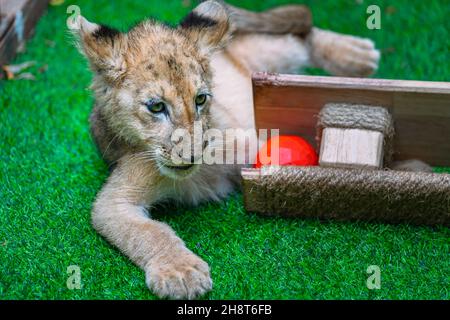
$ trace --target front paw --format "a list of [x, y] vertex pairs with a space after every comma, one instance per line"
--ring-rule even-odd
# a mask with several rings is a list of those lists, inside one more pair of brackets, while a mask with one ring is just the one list
[[212, 281], [207, 263], [186, 248], [182, 248], [164, 254], [153, 259], [146, 265], [146, 284], [159, 298], [182, 299], [194, 299], [204, 294], [212, 289]]

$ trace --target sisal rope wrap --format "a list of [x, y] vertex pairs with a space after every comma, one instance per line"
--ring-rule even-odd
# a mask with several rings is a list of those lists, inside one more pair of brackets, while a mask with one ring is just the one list
[[371, 106], [355, 104], [337, 103], [328, 103], [320, 110], [317, 126], [317, 134], [316, 138], [319, 151], [323, 129], [329, 127], [347, 129], [361, 129], [381, 132], [384, 136], [384, 166], [388, 167], [392, 160], [394, 147], [393, 149], [394, 127], [393, 120], [389, 112], [384, 107], [376, 106]]
[[379, 221], [393, 223], [408, 222], [414, 224], [439, 224], [450, 225], [450, 174], [443, 174], [408, 172], [383, 170], [375, 171], [360, 169], [323, 168], [319, 167], [295, 167], [284, 166], [280, 167], [264, 167], [260, 170], [256, 169], [242, 169], [244, 204], [247, 210], [267, 215], [276, 215], [326, 219]]

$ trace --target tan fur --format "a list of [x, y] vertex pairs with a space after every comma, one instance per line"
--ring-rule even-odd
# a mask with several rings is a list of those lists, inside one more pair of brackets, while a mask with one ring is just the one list
[[284, 35], [285, 34], [293, 34], [297, 36], [304, 37], [311, 31], [312, 25], [312, 16], [310, 11], [306, 6], [300, 5], [286, 5], [262, 12], [253, 12], [240, 8], [235, 7], [228, 4], [223, 3], [228, 12], [230, 19], [230, 26], [233, 33], [238, 34], [260, 33]]
[[[94, 76], [92, 87], [95, 98], [95, 105], [91, 117], [91, 129], [100, 151], [113, 170], [93, 205], [92, 223], [100, 233], [145, 271], [147, 285], [157, 296], [175, 298], [195, 298], [213, 288], [208, 265], [185, 246], [172, 229], [165, 224], [151, 219], [147, 210], [160, 200], [172, 200], [193, 204], [225, 197], [233, 190], [239, 179], [238, 165], [195, 165], [186, 172], [168, 169], [165, 164], [171, 164], [170, 153], [174, 146], [170, 138], [175, 128], [184, 127], [192, 134], [194, 120], [201, 121], [203, 127], [224, 130], [228, 128], [253, 128], [251, 139], [255, 139], [250, 75], [254, 71], [294, 72], [311, 63], [333, 72], [346, 75], [366, 75], [374, 71], [377, 66], [378, 53], [370, 41], [332, 33], [315, 28], [303, 36], [259, 33], [240, 32], [236, 26], [246, 26], [244, 18], [238, 25], [230, 15], [230, 8], [213, 1], [206, 1], [196, 8], [190, 22], [174, 30], [153, 22], [144, 22], [126, 33], [117, 34], [92, 23], [81, 17], [79, 34], [81, 50], [89, 60]], [[156, 96], [165, 100], [169, 106], [170, 116], [163, 119], [151, 114], [144, 105], [145, 100]], [[193, 102], [199, 91], [211, 92], [212, 97], [201, 112], [196, 112]], [[263, 15], [275, 29], [281, 30], [279, 16], [270, 20], [270, 12]], [[259, 20], [253, 15], [252, 25]]]

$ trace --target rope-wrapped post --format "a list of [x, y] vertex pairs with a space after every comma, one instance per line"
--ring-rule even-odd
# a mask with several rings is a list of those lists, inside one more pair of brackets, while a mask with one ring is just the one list
[[282, 167], [272, 166], [259, 169], [242, 169], [244, 202], [245, 208], [249, 211], [267, 215], [278, 215], [296, 217], [344, 220], [360, 220], [396, 223], [405, 222], [413, 224], [420, 224], [433, 225], [437, 224], [450, 225], [450, 174], [423, 173], [382, 170], [351, 169], [310, 167]]

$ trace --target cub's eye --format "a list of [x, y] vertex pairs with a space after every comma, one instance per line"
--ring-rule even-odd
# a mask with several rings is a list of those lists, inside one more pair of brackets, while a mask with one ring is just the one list
[[150, 112], [155, 113], [160, 113], [165, 112], [166, 108], [166, 106], [164, 102], [160, 102], [148, 101], [150, 102], [146, 102], [145, 104]]
[[196, 97], [195, 102], [196, 106], [202, 107], [200, 106], [202, 106], [206, 103], [207, 99], [207, 95], [205, 94], [200, 94]]

